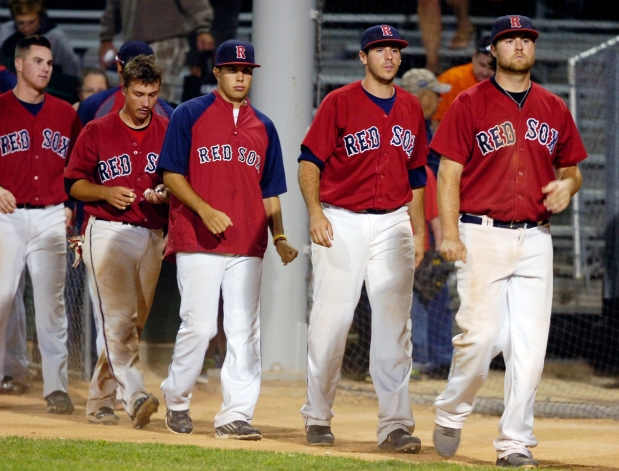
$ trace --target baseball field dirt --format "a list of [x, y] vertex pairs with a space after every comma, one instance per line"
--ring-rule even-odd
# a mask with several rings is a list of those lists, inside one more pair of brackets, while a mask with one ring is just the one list
[[[119, 426], [106, 426], [89, 424], [84, 417], [88, 383], [74, 380], [70, 385], [70, 394], [76, 405], [75, 414], [68, 416], [57, 416], [45, 413], [45, 402], [42, 398], [42, 382], [34, 380], [30, 391], [21, 396], [0, 395], [0, 435], [45, 438], [83, 439], [196, 445], [213, 448], [247, 449], [347, 456], [370, 460], [399, 459], [415, 463], [444, 461], [436, 453], [432, 445], [433, 413], [430, 406], [414, 406], [416, 425], [415, 434], [423, 441], [420, 455], [387, 454], [377, 449], [375, 439], [377, 403], [371, 396], [348, 390], [350, 381], [342, 383], [348, 388], [339, 390], [334, 408], [336, 415], [331, 426], [337, 441], [334, 447], [318, 449], [306, 446], [302, 420], [299, 411], [305, 399], [304, 381], [264, 380], [253, 424], [262, 430], [263, 440], [257, 443], [214, 439], [213, 418], [221, 403], [221, 393], [217, 378], [211, 378], [209, 383], [195, 388], [191, 406], [191, 413], [195, 426], [193, 434], [185, 436], [171, 434], [164, 425], [165, 406], [161, 405], [150, 425], [143, 430], [133, 430], [125, 412], [118, 412], [121, 418]], [[535, 432], [540, 444], [533, 451], [541, 466], [570, 470], [619, 470], [619, 422], [605, 419], [554, 419], [536, 418]], [[498, 417], [475, 414], [467, 420], [459, 452], [451, 461], [472, 465], [493, 464], [495, 459], [492, 442], [497, 433]], [[145, 370], [146, 386], [163, 402], [159, 386], [165, 372], [159, 368]]]

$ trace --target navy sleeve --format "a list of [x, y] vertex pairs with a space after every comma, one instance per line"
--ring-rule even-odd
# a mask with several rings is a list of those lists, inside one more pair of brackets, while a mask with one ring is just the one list
[[421, 166], [413, 169], [409, 169], [408, 174], [409, 182], [412, 189], [416, 189], [421, 188], [426, 186], [427, 182], [427, 175], [425, 166]]
[[158, 165], [157, 172], [161, 177], [164, 171], [168, 171], [185, 176], [187, 173], [192, 141], [192, 128], [194, 124], [204, 112], [213, 102], [215, 97], [212, 93], [204, 97], [199, 97], [188, 101], [180, 105], [172, 113], [165, 137]]
[[324, 162], [314, 155], [311, 151], [307, 146], [301, 145], [301, 153], [298, 159], [299, 162], [305, 160], [310, 162], [314, 164], [319, 168], [321, 172], [324, 170]]
[[162, 108], [163, 108], [167, 115], [168, 119], [170, 119], [174, 111], [174, 108], [167, 102], [161, 99], [158, 99], [158, 101]]
[[265, 124], [269, 144], [267, 150], [267, 154], [263, 160], [264, 164], [262, 177], [260, 184], [263, 199], [280, 195], [287, 192], [281, 147], [278, 135], [274, 125], [271, 120], [256, 110], [257, 116]]
[[17, 82], [16, 76], [7, 70], [2, 70], [4, 71], [0, 71], [0, 93], [3, 93], [14, 88]]

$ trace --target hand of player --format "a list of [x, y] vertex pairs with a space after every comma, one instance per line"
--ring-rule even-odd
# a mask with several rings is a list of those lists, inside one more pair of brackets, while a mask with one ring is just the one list
[[122, 210], [126, 210], [129, 206], [136, 198], [136, 196], [132, 189], [127, 188], [118, 186], [119, 187], [103, 187], [105, 192], [105, 200], [111, 205], [117, 209]]
[[571, 198], [570, 191], [570, 182], [566, 180], [556, 180], [549, 183], [549, 184], [542, 188], [542, 193], [546, 195], [544, 202], [546, 208], [553, 213], [558, 213], [564, 210], [569, 204]]
[[73, 236], [72, 231], [72, 225], [71, 225], [73, 217], [73, 212], [71, 208], [65, 207], [64, 206], [65, 220], [65, 225], [66, 233]]
[[149, 188], [144, 192], [144, 196], [145, 200], [152, 204], [165, 204], [169, 203], [170, 199], [170, 193], [169, 189], [162, 184], [158, 184], [154, 190]]
[[233, 226], [231, 219], [223, 212], [217, 210], [207, 205], [207, 207], [199, 213], [202, 220], [206, 227], [215, 235], [223, 233], [228, 227]]
[[415, 259], [415, 269], [419, 266], [423, 259], [425, 255], [425, 238], [423, 234], [421, 235], [414, 235]]
[[[117, 52], [114, 47], [112, 41], [105, 41], [101, 42], [99, 50], [99, 62], [102, 67], [107, 68], [111, 64], [115, 57]], [[107, 51], [113, 51], [110, 53]]]
[[284, 266], [293, 261], [298, 255], [298, 250], [291, 246], [286, 239], [281, 239], [277, 242], [276, 249]]
[[466, 248], [460, 239], [452, 240], [453, 239], [444, 238], [441, 244], [440, 251], [441, 255], [445, 260], [449, 262], [454, 262], [460, 260], [466, 263]]
[[310, 214], [309, 226], [310, 232], [310, 237], [313, 243], [329, 248], [332, 247], [331, 241], [334, 240], [332, 225], [321, 210], [320, 210], [314, 214]]
[[211, 51], [215, 49], [215, 42], [214, 38], [211, 33], [205, 32], [197, 35], [196, 38], [196, 44], [198, 51]]
[[10, 214], [14, 212], [16, 208], [16, 200], [14, 196], [10, 191], [0, 187], [0, 213], [5, 214]]

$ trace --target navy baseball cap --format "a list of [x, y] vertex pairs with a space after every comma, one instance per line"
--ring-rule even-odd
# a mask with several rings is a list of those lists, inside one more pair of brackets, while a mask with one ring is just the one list
[[509, 33], [525, 33], [531, 36], [534, 40], [539, 37], [539, 33], [533, 26], [531, 19], [528, 17], [520, 15], [508, 15], [497, 18], [494, 24], [491, 33], [492, 43], [495, 44], [498, 39]]
[[216, 67], [227, 65], [244, 65], [254, 67], [262, 67], [254, 62], [254, 48], [250, 43], [238, 40], [227, 40], [219, 46], [216, 52]]
[[154, 55], [152, 48], [147, 44], [141, 41], [129, 41], [121, 46], [116, 56], [115, 61], [124, 64], [134, 58], [141, 54], [148, 55]]
[[368, 48], [381, 43], [395, 43], [399, 48], [404, 48], [408, 46], [408, 42], [402, 39], [401, 39], [399, 31], [394, 27], [387, 25], [376, 25], [365, 30], [361, 38], [361, 50], [365, 51]]

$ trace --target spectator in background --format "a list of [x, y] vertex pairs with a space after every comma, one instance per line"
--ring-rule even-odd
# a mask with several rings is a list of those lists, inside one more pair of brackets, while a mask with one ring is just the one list
[[[419, 26], [421, 33], [423, 45], [426, 51], [426, 68], [436, 74], [440, 74], [439, 54], [439, 50], [441, 42], [442, 30], [441, 11], [440, 0], [418, 0], [418, 7], [417, 12], [419, 20]], [[472, 37], [474, 30], [468, 14], [469, 0], [447, 0], [447, 3], [453, 8], [457, 21], [457, 29], [453, 37], [449, 47], [453, 49], [458, 49], [465, 48], [468, 44]]]
[[109, 89], [110, 85], [109, 80], [104, 70], [99, 68], [88, 68], [81, 71], [78, 93], [80, 101], [73, 104], [75, 111], [79, 108], [81, 102], [93, 95]]
[[156, 9], [152, 7], [154, 2], [146, 0], [107, 0], [104, 14], [101, 21], [101, 41], [99, 58], [102, 66], [106, 67], [111, 63], [114, 56], [113, 37], [120, 32], [124, 41], [138, 40], [149, 44], [163, 72], [160, 98], [173, 103], [180, 103], [182, 88], [181, 72], [185, 64], [189, 48], [188, 35], [194, 32], [197, 51], [215, 50], [215, 41], [210, 31], [213, 17], [213, 10], [208, 0], [158, 0]]
[[17, 79], [15, 75], [6, 69], [6, 67], [0, 65], [0, 94], [5, 92], [14, 88], [17, 82]]
[[[417, 290], [419, 284], [415, 283], [411, 313], [413, 328], [412, 338], [413, 344], [413, 379], [420, 379], [421, 372], [425, 372], [430, 379], [446, 379], [449, 373], [453, 349], [452, 342], [452, 313], [449, 306], [449, 291], [446, 282], [437, 294], [433, 289], [431, 294]], [[429, 144], [433, 134], [429, 125], [430, 118], [435, 112], [440, 101], [440, 94], [450, 92], [451, 85], [439, 82], [433, 73], [426, 69], [411, 69], [404, 74], [402, 81], [403, 88], [418, 98], [421, 104], [426, 122], [427, 139]], [[436, 175], [438, 167], [430, 166], [430, 156], [428, 156], [427, 181], [424, 204], [427, 228], [425, 251], [438, 251], [443, 238], [438, 212]], [[415, 274], [415, 278], [434, 275], [432, 271], [424, 271], [422, 263]], [[426, 254], [427, 259], [440, 260], [440, 254]], [[439, 156], [434, 155], [435, 160]]]
[[441, 94], [441, 100], [436, 111], [432, 117], [433, 124], [435, 128], [443, 117], [446, 111], [451, 104], [462, 91], [470, 88], [480, 82], [493, 76], [494, 72], [488, 67], [490, 56], [489, 48], [491, 44], [490, 36], [479, 39], [473, 54], [471, 62], [451, 68], [446, 71], [438, 77], [439, 82], [451, 85], [451, 91]]
[[47, 15], [44, 7], [43, 0], [9, 0], [9, 7], [13, 20], [2, 25], [0, 32], [1, 56], [5, 59], [13, 59], [16, 46], [20, 39], [37, 34], [46, 37], [50, 42], [52, 47], [54, 60], [54, 69], [58, 72], [75, 76], [79, 75], [79, 61], [66, 34]]

